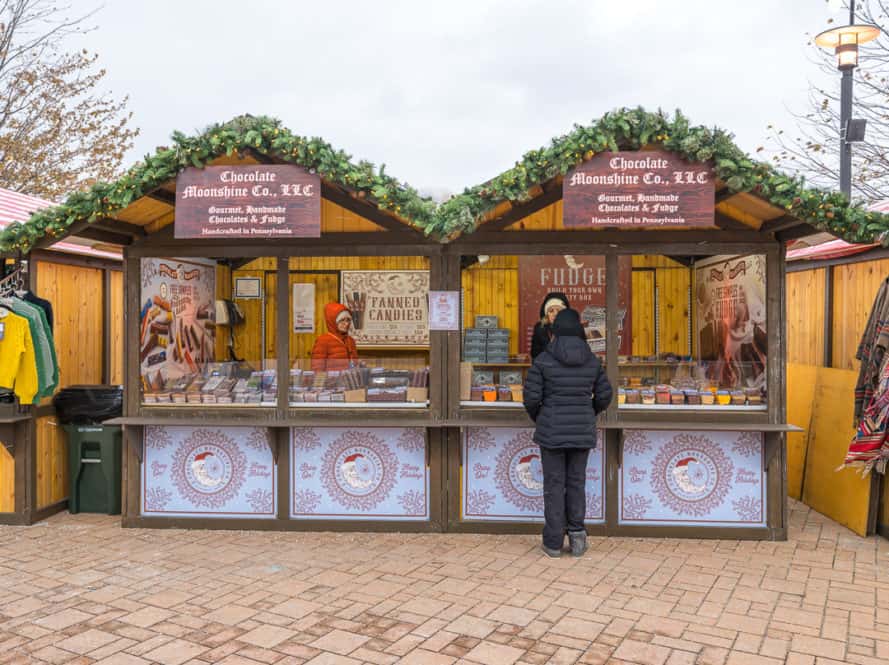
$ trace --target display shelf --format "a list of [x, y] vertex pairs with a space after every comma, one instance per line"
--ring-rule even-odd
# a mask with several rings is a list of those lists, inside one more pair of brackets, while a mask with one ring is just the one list
[[426, 409], [430, 406], [428, 401], [426, 402], [333, 402], [290, 403], [288, 407], [297, 409], [326, 408], [357, 409]]
[[707, 412], [763, 412], [768, 410], [767, 405], [756, 405], [752, 406], [746, 405], [691, 405], [687, 404], [681, 405], [669, 405], [665, 404], [661, 405], [629, 404], [620, 404], [618, 410], [625, 411], [684, 411]]
[[505, 401], [460, 401], [460, 406], [494, 408], [524, 408], [522, 403], [513, 401], [509, 402]]
[[505, 367], [528, 368], [531, 366], [531, 363], [522, 363], [508, 362], [506, 363], [470, 363], [474, 368], [491, 367]]
[[641, 361], [633, 362], [627, 361], [625, 362], [618, 362], [618, 367], [679, 367], [683, 365], [688, 365], [691, 364], [686, 362], [666, 361]]
[[274, 402], [246, 403], [199, 403], [186, 404], [167, 402], [141, 402], [142, 408], [174, 408], [179, 409], [183, 408], [206, 409], [226, 409], [233, 408], [237, 409], [246, 408], [273, 408], [278, 405]]
[[31, 419], [31, 415], [15, 415], [11, 416], [0, 416], [0, 424], [13, 424]]

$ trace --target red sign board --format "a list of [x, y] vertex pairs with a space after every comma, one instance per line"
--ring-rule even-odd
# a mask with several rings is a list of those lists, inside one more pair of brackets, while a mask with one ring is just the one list
[[[596, 255], [564, 255], [528, 256], [519, 256], [520, 353], [530, 353], [534, 325], [541, 320], [540, 308], [546, 295], [551, 292], [561, 292], [565, 294], [570, 304], [580, 315], [590, 347], [596, 353], [604, 355], [606, 338], [606, 276], [605, 257]], [[631, 301], [632, 257], [620, 255], [618, 277], [618, 310], [620, 355], [630, 355], [632, 346], [631, 323]]]
[[708, 165], [689, 163], [668, 152], [660, 151], [600, 153], [567, 173], [563, 182], [563, 226], [571, 228], [612, 227], [714, 227], [715, 188], [712, 171]]
[[321, 186], [319, 177], [293, 165], [251, 165], [247, 166], [209, 166], [202, 169], [189, 168], [178, 175], [177, 184], [174, 236], [178, 238], [227, 238], [232, 239], [321, 237]]

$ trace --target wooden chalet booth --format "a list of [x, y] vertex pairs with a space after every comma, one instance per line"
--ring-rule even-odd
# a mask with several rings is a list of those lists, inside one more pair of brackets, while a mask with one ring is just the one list
[[[754, 195], [730, 192], [722, 181], [709, 182], [709, 203], [698, 211], [714, 223], [698, 228], [591, 229], [579, 216], [587, 214], [582, 202], [564, 200], [572, 172], [542, 184], [528, 201], [492, 211], [476, 230], [445, 246], [449, 288], [463, 288], [464, 334], [450, 337], [449, 358], [462, 353], [463, 363], [449, 365], [448, 415], [455, 427], [448, 437], [449, 528], [464, 531], [511, 531], [541, 509], [539, 497], [520, 462], [534, 453], [530, 420], [515, 403], [478, 401], [485, 394], [476, 385], [526, 370], [531, 328], [540, 318], [539, 309], [548, 292], [563, 292], [581, 314], [592, 349], [600, 354], [616, 392], [614, 402], [600, 417], [600, 448], [592, 453], [587, 471], [588, 531], [595, 535], [786, 539], [787, 531], [785, 436], [798, 429], [787, 422], [785, 409], [784, 238], [800, 231], [798, 222]], [[473, 343], [467, 340], [487, 316], [497, 318], [497, 327], [510, 330], [508, 358], [476, 362]], [[617, 152], [618, 157], [638, 164], [660, 159], [668, 173], [704, 173], [703, 166], [678, 162], [666, 152]], [[597, 212], [618, 228], [616, 217], [640, 216], [637, 189], [625, 186], [630, 202]], [[607, 152], [577, 168], [602, 176], [622, 169], [608, 164], [616, 157]]]
[[[3, 251], [4, 273], [16, 289], [29, 290], [52, 304], [54, 316], [54, 342], [59, 368], [59, 389], [80, 384], [121, 384], [123, 379], [123, 273], [119, 242], [125, 238], [92, 227], [61, 242], [51, 237], [41, 238], [26, 256], [18, 251]], [[48, 396], [35, 405], [0, 404], [0, 524], [29, 525], [67, 508], [69, 479], [66, 439]], [[25, 220], [34, 212], [53, 205], [48, 201], [0, 189], [0, 229]]]
[[[601, 446], [591, 455], [587, 481], [589, 533], [596, 535], [786, 539], [786, 435], [799, 430], [786, 421], [785, 242], [825, 226], [818, 203], [844, 224], [856, 223], [858, 212], [750, 161], [723, 135], [657, 114], [623, 110], [528, 154], [508, 171], [437, 206], [400, 183], [314, 139], [302, 139], [267, 118], [241, 118], [162, 150], [116, 183], [101, 187], [73, 218], [97, 216], [105, 229], [130, 235], [125, 250], [125, 393], [124, 526], [154, 527], [538, 533], [542, 519], [541, 471], [531, 423], [521, 406], [522, 383], [530, 361], [530, 335], [547, 292], [563, 292], [581, 314], [590, 348], [602, 358], [615, 390], [615, 401], [599, 418]], [[311, 351], [326, 330], [325, 305], [341, 301], [351, 308], [359, 363], [324, 365]], [[73, 217], [63, 205], [56, 219]]]

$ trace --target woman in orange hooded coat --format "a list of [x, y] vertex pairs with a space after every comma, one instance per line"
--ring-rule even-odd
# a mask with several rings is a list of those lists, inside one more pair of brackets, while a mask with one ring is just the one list
[[348, 334], [352, 324], [352, 316], [347, 307], [339, 303], [327, 303], [324, 311], [328, 332], [318, 337], [313, 347], [311, 355], [311, 366], [313, 371], [339, 371], [348, 369], [353, 362], [357, 362], [358, 358], [357, 347], [354, 339]]

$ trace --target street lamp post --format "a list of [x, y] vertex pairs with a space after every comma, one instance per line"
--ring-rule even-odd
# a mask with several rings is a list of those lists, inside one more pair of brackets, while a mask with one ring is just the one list
[[880, 34], [880, 28], [873, 24], [855, 24], [855, 0], [850, 0], [849, 25], [839, 27], [822, 32], [815, 37], [815, 42], [818, 46], [833, 49], [837, 57], [837, 67], [842, 72], [840, 108], [840, 191], [851, 199], [851, 171], [852, 143], [864, 139], [864, 120], [852, 120], [853, 82], [853, 72], [858, 63], [859, 45], [875, 40]]

